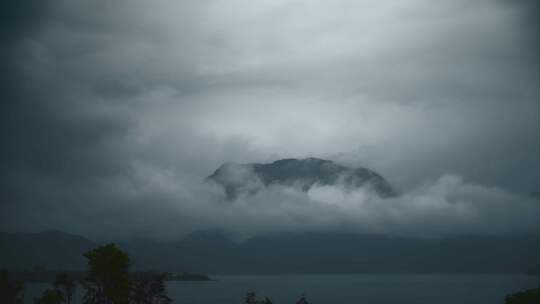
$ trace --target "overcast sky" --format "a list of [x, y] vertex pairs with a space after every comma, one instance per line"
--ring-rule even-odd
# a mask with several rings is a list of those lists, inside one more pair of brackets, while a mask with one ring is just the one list
[[[508, 233], [533, 232], [540, 217], [539, 202], [527, 194], [540, 190], [540, 41], [539, 6], [534, 0], [462, 0], [330, 1], [316, 0], [102, 1], [12, 1], [1, 3], [0, 47], [1, 117], [0, 231], [33, 231], [56, 229], [98, 237], [153, 236], [177, 236], [195, 229], [219, 228], [245, 232], [274, 230], [270, 223], [278, 223], [292, 230], [317, 227], [387, 233], [404, 230], [422, 234], [490, 232], [488, 227]], [[304, 194], [274, 189], [232, 206], [212, 205], [218, 190], [205, 188], [200, 182], [224, 162], [266, 162], [289, 157], [322, 157], [353, 167], [364, 166], [380, 173], [405, 195], [386, 206], [391, 206], [391, 212], [359, 193], [346, 197], [326, 187]], [[455, 209], [450, 198], [458, 196], [469, 205]], [[220, 223], [212, 222], [216, 212], [230, 214]], [[237, 215], [254, 219], [239, 227]], [[433, 218], [433, 225], [420, 228], [427, 217]], [[367, 208], [349, 212], [361, 202]]]

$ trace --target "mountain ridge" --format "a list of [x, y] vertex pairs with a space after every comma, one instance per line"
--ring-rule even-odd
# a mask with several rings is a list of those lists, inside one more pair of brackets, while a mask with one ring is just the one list
[[269, 163], [249, 163], [245, 164], [235, 163], [224, 163], [204, 180], [213, 182], [224, 187], [228, 199], [233, 200], [241, 193], [255, 194], [262, 186], [267, 187], [271, 185], [299, 186], [303, 191], [307, 191], [315, 185], [334, 185], [343, 187], [349, 190], [367, 187], [377, 195], [384, 198], [396, 196], [397, 192], [383, 176], [365, 167], [350, 168], [325, 159], [311, 157], [302, 159], [290, 158], [282, 159]]
[[[423, 273], [427, 274], [446, 273], [525, 273], [538, 264], [540, 253], [540, 236], [459, 236], [434, 239], [339, 232], [325, 232], [293, 233], [253, 237], [241, 242], [234, 242], [220, 231], [196, 231], [175, 241], [164, 242], [148, 240], [117, 241], [117, 245], [128, 253], [132, 258], [134, 271], [192, 272], [220, 274], [353, 273]], [[37, 266], [52, 270], [82, 270], [87, 267], [82, 253], [105, 243], [91, 241], [83, 237], [71, 238], [60, 232], [53, 235], [24, 233], [0, 233], [0, 268], [15, 270], [29, 270]], [[86, 241], [79, 243], [77, 239]]]

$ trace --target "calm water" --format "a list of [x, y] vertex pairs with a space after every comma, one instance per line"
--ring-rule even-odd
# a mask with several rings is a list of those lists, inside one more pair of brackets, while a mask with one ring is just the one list
[[[358, 303], [375, 304], [489, 304], [503, 303], [505, 295], [522, 289], [540, 286], [540, 276], [476, 275], [285, 275], [281, 276], [212, 276], [218, 281], [208, 282], [168, 282], [169, 295], [174, 299], [174, 303], [195, 304], [237, 303], [242, 304], [244, 296], [247, 291], [253, 291], [262, 296], [269, 296], [275, 304], [288, 303], [293, 304], [302, 293], [306, 293], [309, 302], [315, 304]], [[32, 303], [32, 299], [48, 286], [47, 284], [34, 284], [27, 287], [25, 302]], [[78, 297], [83, 292], [78, 287]]]

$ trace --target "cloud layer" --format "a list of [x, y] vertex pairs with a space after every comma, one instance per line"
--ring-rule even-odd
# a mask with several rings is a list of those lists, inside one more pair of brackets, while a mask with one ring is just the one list
[[[2, 8], [0, 80], [3, 84], [0, 117], [2, 142], [0, 170], [2, 230], [37, 230], [55, 228], [97, 236], [173, 236], [210, 226], [218, 213], [227, 215], [216, 225], [236, 231], [271, 231], [278, 226], [287, 229], [356, 229], [377, 232], [430, 234], [479, 232], [534, 232], [531, 222], [538, 214], [537, 203], [521, 193], [540, 190], [540, 120], [538, 6], [534, 1], [395, 1], [386, 4], [379, 1], [189, 1], [63, 1], [27, 4], [7, 0]], [[406, 193], [397, 200], [381, 202], [362, 193], [344, 194], [335, 189], [317, 188], [304, 195], [287, 188], [269, 190], [226, 208], [214, 202], [216, 191], [199, 183], [223, 162], [263, 162], [285, 157], [325, 157], [352, 166], [366, 166], [382, 174]], [[252, 218], [242, 227], [240, 218]]]

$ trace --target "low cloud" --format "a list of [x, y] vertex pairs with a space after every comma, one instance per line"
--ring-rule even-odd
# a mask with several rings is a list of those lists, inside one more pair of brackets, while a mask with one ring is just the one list
[[[161, 239], [176, 239], [192, 231], [212, 229], [223, 231], [237, 238], [276, 233], [328, 231], [429, 237], [472, 234], [493, 235], [531, 235], [540, 231], [540, 200], [529, 196], [512, 193], [499, 188], [466, 183], [460, 176], [447, 175], [391, 198], [381, 198], [367, 187], [352, 190], [341, 185], [315, 185], [305, 192], [300, 186], [288, 185], [273, 185], [265, 187], [258, 183], [257, 192], [245, 187], [234, 200], [228, 200], [223, 188], [215, 183], [183, 181], [173, 174], [140, 165], [132, 180], [111, 182], [99, 185], [98, 193], [85, 195], [86, 200], [78, 201], [71, 197], [73, 204], [60, 204], [34, 211], [26, 223], [18, 221], [11, 224], [27, 229], [54, 227], [67, 231], [85, 234], [95, 238], [147, 237]], [[12, 213], [16, 219], [30, 210], [13, 208]], [[99, 192], [107, 193], [108, 197], [102, 196]]]
[[501, 235], [528, 234], [540, 231], [540, 201], [531, 197], [521, 196], [496, 188], [465, 183], [461, 177], [453, 175], [445, 175], [418, 188], [393, 198], [381, 198], [367, 188], [362, 188], [352, 191], [338, 185], [315, 185], [306, 192], [297, 187], [281, 186], [274, 185], [256, 193], [242, 195], [230, 204], [217, 205], [221, 218], [214, 223], [216, 228], [240, 234], [246, 234], [310, 231], [343, 231], [365, 233], [435, 237], [448, 235], [475, 234]]

